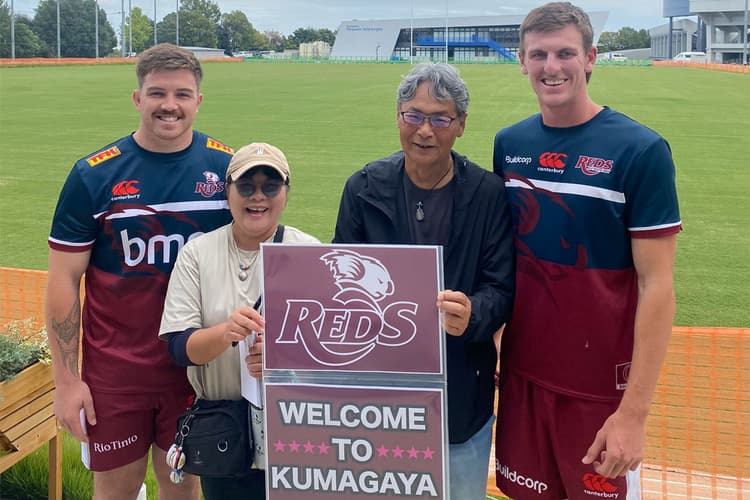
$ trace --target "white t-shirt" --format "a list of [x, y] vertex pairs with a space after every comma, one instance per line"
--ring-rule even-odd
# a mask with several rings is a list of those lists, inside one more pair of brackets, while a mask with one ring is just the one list
[[[242, 251], [237, 248], [231, 233], [231, 223], [188, 242], [179, 253], [169, 281], [159, 333], [160, 339], [169, 333], [184, 331], [189, 328], [207, 328], [224, 322], [236, 308], [242, 305], [253, 307], [261, 293], [260, 251]], [[236, 347], [229, 347], [215, 359], [204, 365], [187, 367], [188, 378], [198, 397], [211, 400], [226, 399], [236, 400], [241, 399], [240, 360]], [[316, 238], [290, 226], [285, 226], [283, 243], [321, 243]], [[247, 267], [247, 280], [240, 280], [240, 263]], [[273, 242], [273, 236], [266, 241]]]

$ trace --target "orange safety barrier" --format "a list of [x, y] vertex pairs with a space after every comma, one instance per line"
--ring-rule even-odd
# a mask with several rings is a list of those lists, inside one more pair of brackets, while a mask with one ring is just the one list
[[[126, 58], [118, 57], [82, 58], [38, 58], [0, 58], [0, 66], [6, 66], [10, 67], [21, 66], [48, 65], [90, 65], [113, 64], [135, 64], [137, 61], [137, 57]], [[206, 58], [202, 58], [201, 62], [211, 61], [212, 62], [243, 62], [243, 58], [239, 57], [210, 57]]]
[[[675, 326], [673, 331], [666, 360], [661, 372], [647, 424], [647, 448], [641, 471], [642, 499], [750, 499], [750, 328], [708, 328]], [[502, 495], [495, 485], [494, 463], [491, 456], [488, 483], [488, 493]]]
[[750, 65], [732, 64], [702, 63], [700, 63], [681, 61], [654, 61], [651, 63], [655, 66], [674, 67], [688, 67], [720, 71], [742, 73], [750, 73]]
[[[648, 422], [647, 453], [642, 466], [641, 480], [644, 499], [695, 499], [702, 498], [750, 500], [750, 328], [674, 327], [667, 358], [662, 370]], [[43, 323], [43, 311], [47, 272], [0, 267], [0, 326], [15, 320], [30, 320], [40, 327]], [[494, 461], [491, 456], [488, 480], [488, 493], [502, 495], [495, 485]]]

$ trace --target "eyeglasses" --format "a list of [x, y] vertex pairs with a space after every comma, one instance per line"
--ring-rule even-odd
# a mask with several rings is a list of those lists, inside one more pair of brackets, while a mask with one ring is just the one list
[[259, 186], [251, 182], [236, 182], [235, 185], [238, 193], [243, 197], [249, 197], [254, 195], [257, 189], [260, 189], [265, 196], [269, 198], [274, 198], [279, 194], [284, 184], [277, 182], [267, 182]]
[[444, 115], [425, 115], [419, 112], [413, 111], [401, 111], [399, 113], [405, 123], [410, 125], [421, 126], [426, 118], [432, 127], [437, 128], [448, 128], [456, 118]]

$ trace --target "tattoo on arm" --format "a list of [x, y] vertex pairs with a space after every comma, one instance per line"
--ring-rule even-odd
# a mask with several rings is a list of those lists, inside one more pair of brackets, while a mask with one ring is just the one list
[[53, 328], [56, 334], [56, 339], [63, 364], [71, 374], [78, 376], [79, 342], [80, 318], [80, 300], [77, 296], [68, 314], [60, 321], [53, 319]]

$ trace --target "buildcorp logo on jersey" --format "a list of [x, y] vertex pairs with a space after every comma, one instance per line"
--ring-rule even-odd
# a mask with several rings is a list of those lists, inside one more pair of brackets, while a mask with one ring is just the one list
[[438, 247], [358, 246], [324, 245], [263, 245], [264, 293], [267, 348], [264, 360], [266, 369], [276, 369], [426, 373], [442, 373], [441, 359], [443, 340], [436, 303], [437, 292], [441, 287], [439, 280], [439, 251]]
[[548, 490], [548, 485], [541, 481], [525, 476], [517, 471], [509, 468], [509, 466], [501, 464], [496, 459], [496, 474], [501, 475], [511, 482], [534, 491], [539, 494], [540, 494]]
[[532, 163], [532, 158], [527, 156], [515, 156], [505, 155], [505, 162], [508, 164], [523, 164], [528, 165]]

